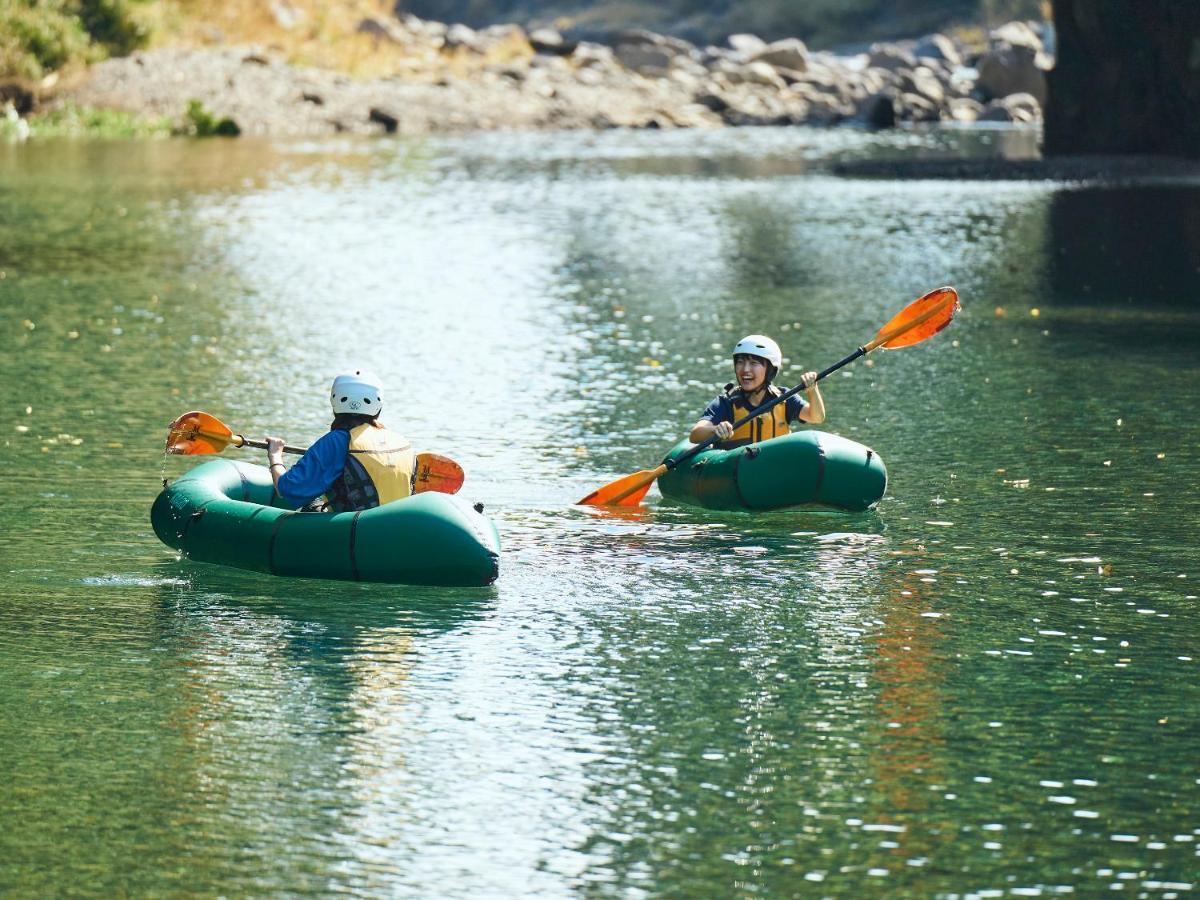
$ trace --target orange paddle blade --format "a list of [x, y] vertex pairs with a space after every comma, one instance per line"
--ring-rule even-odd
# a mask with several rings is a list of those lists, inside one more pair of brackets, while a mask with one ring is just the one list
[[420, 493], [430, 491], [453, 494], [461, 488], [465, 479], [465, 472], [458, 463], [446, 457], [431, 453], [417, 454], [413, 493]]
[[209, 414], [199, 411], [193, 411], [184, 414], [170, 424], [165, 448], [167, 453], [183, 455], [199, 455], [220, 453], [231, 443], [235, 443], [235, 437], [229, 428], [219, 420]]
[[948, 326], [960, 308], [957, 290], [947, 286], [933, 290], [912, 302], [880, 329], [873, 341], [867, 346], [868, 350], [881, 346], [887, 349], [896, 349], [913, 345], [933, 336]]
[[667, 471], [665, 464], [653, 470], [644, 470], [625, 476], [602, 487], [578, 501], [579, 505], [607, 506], [611, 505], [630, 506], [637, 506], [658, 477]]

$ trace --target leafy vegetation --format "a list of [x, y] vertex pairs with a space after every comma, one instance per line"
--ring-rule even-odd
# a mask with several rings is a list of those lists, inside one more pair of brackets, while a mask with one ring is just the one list
[[126, 54], [144, 45], [149, 36], [129, 0], [0, 0], [0, 77], [13, 76], [35, 80], [72, 62], [90, 62], [112, 55]]
[[187, 124], [182, 132], [197, 137], [227, 136], [234, 137], [240, 135], [240, 128], [231, 118], [218, 118], [211, 112], [205, 108], [200, 100], [190, 100], [185, 115]]

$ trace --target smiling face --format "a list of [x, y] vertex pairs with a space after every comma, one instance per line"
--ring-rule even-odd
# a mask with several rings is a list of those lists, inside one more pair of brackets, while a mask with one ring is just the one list
[[759, 390], [764, 386], [768, 370], [768, 362], [763, 358], [748, 354], [739, 354], [734, 357], [734, 371], [738, 386], [747, 394], [751, 394]]

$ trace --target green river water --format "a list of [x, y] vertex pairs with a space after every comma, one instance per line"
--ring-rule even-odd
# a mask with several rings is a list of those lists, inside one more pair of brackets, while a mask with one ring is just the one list
[[[421, 141], [62, 141], [0, 146], [0, 895], [197, 895], [833, 897], [1177, 896], [1200, 886], [1200, 545], [1196, 542], [1200, 469], [1200, 186], [862, 180], [823, 175], [822, 162], [880, 154], [991, 153], [1023, 134], [897, 134], [786, 129], [691, 133], [491, 135]], [[154, 537], [147, 514], [159, 487], [191, 464], [161, 455], [168, 421], [203, 408], [252, 438], [273, 432], [305, 444], [326, 430], [328, 379], [356, 363], [376, 370], [387, 383], [386, 419], [419, 447], [456, 457], [502, 535], [501, 579], [489, 589], [437, 589], [280, 579], [181, 560]], [[828, 429], [870, 445], [888, 462], [890, 489], [876, 511], [862, 515], [804, 510], [748, 515], [670, 506], [653, 491], [643, 512], [617, 516], [571, 504], [615, 476], [655, 465], [729, 377], [728, 349], [744, 332], [769, 332], [785, 347], [785, 381], [847, 355], [915, 296], [944, 283], [959, 288], [964, 310], [949, 330], [916, 348], [872, 355], [828, 379]]]

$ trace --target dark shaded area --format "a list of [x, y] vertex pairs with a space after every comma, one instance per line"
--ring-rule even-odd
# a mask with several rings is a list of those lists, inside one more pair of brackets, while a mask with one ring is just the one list
[[1165, 186], [1056, 192], [1050, 204], [1048, 218], [1047, 272], [1053, 295], [1060, 303], [1074, 301], [1083, 305], [1104, 304], [1194, 308], [1200, 299], [1200, 187]]
[[1045, 114], [1045, 154], [1158, 154], [1200, 157], [1200, 42], [1200, 3], [1167, 0], [1054, 0], [1054, 18], [1059, 51], [1055, 68], [1047, 73], [1049, 98]]
[[985, 180], [1048, 180], [1146, 184], [1165, 181], [1190, 183], [1200, 186], [1200, 163], [1189, 159], [1149, 156], [1062, 156], [1046, 159], [1012, 160], [997, 158], [889, 159], [852, 160], [836, 163], [831, 168], [835, 174], [851, 177], [892, 179]]

